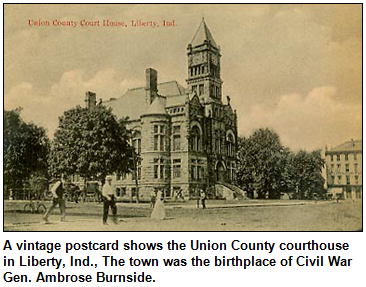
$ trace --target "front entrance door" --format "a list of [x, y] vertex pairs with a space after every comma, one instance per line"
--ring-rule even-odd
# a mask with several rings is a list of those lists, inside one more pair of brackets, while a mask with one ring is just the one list
[[220, 160], [217, 164], [216, 169], [216, 180], [219, 182], [224, 182], [225, 178], [225, 167], [224, 167], [222, 162]]

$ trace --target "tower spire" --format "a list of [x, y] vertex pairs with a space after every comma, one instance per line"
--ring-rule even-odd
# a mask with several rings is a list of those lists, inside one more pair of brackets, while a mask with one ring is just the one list
[[218, 47], [206, 23], [203, 14], [202, 19], [202, 20], [199, 27], [196, 32], [190, 44], [192, 45], [192, 47], [198, 46], [204, 44], [205, 42], [206, 41], [211, 42], [210, 43], [213, 47], [218, 48]]

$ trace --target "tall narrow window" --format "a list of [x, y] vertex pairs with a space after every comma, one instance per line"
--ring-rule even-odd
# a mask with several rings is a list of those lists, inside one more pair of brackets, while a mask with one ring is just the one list
[[201, 136], [199, 128], [196, 126], [194, 126], [191, 131], [190, 136], [191, 136], [190, 141], [191, 150], [194, 151], [200, 151], [201, 149]]
[[204, 93], [204, 86], [205, 85], [201, 84], [199, 86], [199, 95], [203, 95]]
[[167, 150], [169, 146], [169, 138], [168, 140], [166, 136], [165, 133], [166, 130], [164, 126], [160, 125], [155, 125], [154, 128], [154, 150], [158, 150], [163, 151]]
[[348, 186], [350, 183], [350, 177], [348, 176], [346, 176], [346, 182]]
[[158, 178], [159, 166], [159, 161], [158, 159], [154, 159], [154, 178], [156, 179]]
[[233, 157], [235, 153], [234, 146], [234, 139], [232, 135], [233, 134], [229, 134], [227, 137], [227, 154], [229, 157]]
[[173, 150], [176, 151], [180, 150], [181, 135], [180, 134], [180, 126], [174, 126], [173, 129]]
[[141, 153], [141, 132], [139, 131], [135, 131], [133, 134], [132, 144], [134, 148], [136, 153], [140, 155]]
[[179, 159], [173, 159], [173, 178], [180, 178], [181, 176], [181, 160]]

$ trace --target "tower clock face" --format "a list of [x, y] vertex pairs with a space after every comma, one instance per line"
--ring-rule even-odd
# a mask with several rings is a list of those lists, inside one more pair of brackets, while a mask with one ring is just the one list
[[201, 63], [202, 59], [202, 55], [200, 54], [197, 54], [193, 55], [193, 64], [197, 64]]

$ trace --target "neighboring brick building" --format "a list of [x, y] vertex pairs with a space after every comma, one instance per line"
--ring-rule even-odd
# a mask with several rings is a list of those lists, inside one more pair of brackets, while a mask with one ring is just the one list
[[328, 191], [334, 198], [355, 199], [362, 199], [362, 140], [355, 141], [351, 140], [329, 150], [325, 149], [326, 175], [326, 183]]
[[[222, 101], [222, 85], [220, 63], [220, 49], [214, 40], [204, 20], [203, 19], [199, 27], [187, 49], [188, 63], [188, 69], [187, 89], [175, 82], [158, 83], [157, 71], [150, 68], [146, 70], [146, 87], [130, 89], [119, 98], [102, 103], [111, 108], [118, 118], [129, 116], [128, 128], [132, 130], [133, 137], [132, 142], [142, 160], [137, 165], [137, 181], [134, 173], [125, 175], [115, 175], [114, 183], [117, 188], [118, 196], [130, 198], [136, 195], [137, 187], [140, 200], [148, 199], [153, 190], [164, 189], [165, 198], [173, 198], [181, 188], [185, 198], [193, 198], [199, 195], [199, 189], [206, 189], [211, 196], [218, 195], [228, 198], [245, 193], [233, 186], [236, 182], [235, 173], [236, 164], [237, 120], [236, 112], [231, 108], [229, 96], [225, 105]], [[89, 99], [90, 95], [96, 96], [87, 92], [87, 103], [95, 103], [95, 98]]]

